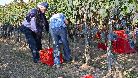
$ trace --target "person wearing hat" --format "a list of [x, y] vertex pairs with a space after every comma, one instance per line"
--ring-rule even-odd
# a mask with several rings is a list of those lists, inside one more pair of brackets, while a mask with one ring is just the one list
[[49, 24], [45, 16], [45, 14], [48, 8], [48, 3], [46, 2], [41, 2], [43, 3], [39, 3], [36, 8], [31, 9], [26, 16], [23, 22], [22, 21], [22, 26], [20, 27], [21, 33], [22, 31], [25, 35], [27, 42], [29, 45], [29, 47], [31, 50], [33, 58], [33, 62], [36, 63], [40, 62], [39, 61], [39, 50], [43, 49], [42, 48], [41, 40], [42, 38], [42, 32], [45, 26], [45, 29], [48, 33], [49, 29]]
[[56, 13], [56, 10], [54, 10], [54, 11], [51, 18], [50, 17], [49, 28], [49, 32], [50, 32], [53, 44], [54, 54], [54, 65], [55, 63], [56, 67], [60, 67], [60, 50], [59, 52], [60, 48], [60, 44], [61, 45], [59, 41], [61, 41], [63, 45], [63, 52], [64, 58], [64, 62], [70, 62], [71, 60], [71, 54], [69, 46], [69, 44], [67, 36], [68, 35], [67, 30], [67, 26], [66, 26], [68, 23], [68, 21], [63, 13]]

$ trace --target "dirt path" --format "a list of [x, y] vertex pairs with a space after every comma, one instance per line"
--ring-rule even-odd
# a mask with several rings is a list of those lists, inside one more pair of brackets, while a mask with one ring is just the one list
[[[83, 63], [80, 61], [74, 63], [74, 62], [70, 64], [68, 62], [67, 64], [63, 63], [60, 69], [56, 69], [53, 67], [49, 67], [46, 65], [40, 63], [36, 64], [33, 63], [32, 60], [30, 51], [27, 49], [22, 50], [19, 46], [21, 44], [17, 43], [12, 44], [7, 44], [1, 41], [0, 42], [0, 78], [57, 78], [62, 76], [64, 78], [79, 78], [83, 75], [91, 73], [92, 74], [96, 76], [96, 78], [104, 78], [105, 75], [107, 74], [107, 71], [106, 58], [102, 57], [103, 54], [105, 54], [105, 52], [100, 51], [96, 49], [95, 50], [93, 53], [94, 54], [96, 54], [92, 57], [91, 64], [90, 68], [83, 70], [85, 69], [80, 69], [80, 67]], [[118, 59], [119, 63], [123, 66], [122, 68], [123, 74], [125, 74], [132, 77], [123, 76], [127, 78], [137, 78], [138, 76], [138, 54], [136, 53], [132, 54], [126, 55], [118, 55]], [[108, 78], [109, 77], [105, 77], [106, 78]], [[115, 78], [114, 76], [113, 78]], [[134, 76], [131, 76], [132, 75]]]

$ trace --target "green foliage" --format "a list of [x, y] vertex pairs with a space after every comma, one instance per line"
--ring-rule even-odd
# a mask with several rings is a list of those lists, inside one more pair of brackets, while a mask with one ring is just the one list
[[[51, 11], [52, 12], [51, 8], [56, 7], [56, 9], [58, 12], [62, 12], [68, 17], [66, 18], [70, 18], [73, 23], [74, 21], [76, 12], [77, 13], [82, 14], [84, 10], [87, 14], [88, 15], [86, 16], [91, 17], [95, 11], [96, 12], [99, 14], [99, 20], [101, 20], [108, 16], [110, 16], [107, 11], [110, 11], [110, 14], [113, 15], [120, 14], [125, 15], [129, 13], [133, 13], [138, 9], [138, 5], [136, 0], [36, 0], [36, 2], [32, 2], [28, 3], [20, 2], [21, 3], [14, 1], [13, 2], [9, 4], [4, 6], [0, 6], [0, 22], [4, 22], [8, 21], [14, 24], [17, 24], [22, 21], [24, 17], [28, 11], [30, 9], [34, 7], [35, 7], [38, 2], [47, 1], [49, 3], [50, 9], [49, 9], [47, 14], [46, 15], [48, 19], [51, 15]], [[85, 9], [83, 10], [82, 9], [83, 7]]]

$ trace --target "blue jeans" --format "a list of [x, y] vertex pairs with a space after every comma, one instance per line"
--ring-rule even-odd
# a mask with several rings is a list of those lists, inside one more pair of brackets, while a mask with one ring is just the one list
[[[63, 45], [64, 57], [65, 60], [69, 61], [71, 59], [71, 55], [68, 41], [67, 36], [67, 29], [63, 27], [56, 27], [58, 28], [54, 28], [50, 29], [50, 31], [53, 43], [54, 54], [55, 64], [60, 63], [59, 61], [60, 61], [59, 57], [60, 55], [60, 51], [56, 51], [59, 50], [60, 50], [60, 45], [59, 40], [61, 40]], [[58, 57], [58, 61], [57, 59]]]

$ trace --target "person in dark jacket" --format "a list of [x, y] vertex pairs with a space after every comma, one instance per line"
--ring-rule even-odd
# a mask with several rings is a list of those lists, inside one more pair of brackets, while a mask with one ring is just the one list
[[22, 25], [20, 29], [22, 33], [23, 32], [24, 33], [28, 44], [29, 44], [29, 49], [30, 47], [33, 57], [33, 59], [34, 63], [38, 63], [39, 59], [39, 50], [43, 49], [42, 48], [41, 40], [42, 38], [42, 32], [45, 26], [45, 29], [48, 33], [49, 29], [49, 25], [47, 20], [45, 16], [45, 14], [48, 8], [48, 3], [46, 2], [41, 2], [43, 3], [39, 3], [36, 8], [31, 9], [26, 16], [23, 22], [22, 21]]

